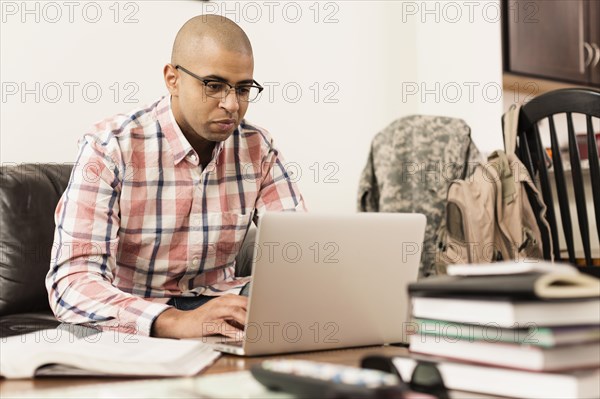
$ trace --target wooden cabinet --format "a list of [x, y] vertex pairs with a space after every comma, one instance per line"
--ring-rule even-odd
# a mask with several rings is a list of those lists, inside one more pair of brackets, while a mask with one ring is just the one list
[[589, 5], [589, 23], [590, 41], [595, 45], [595, 49], [596, 53], [594, 63], [592, 68], [591, 66], [591, 82], [597, 86], [600, 86], [600, 0], [593, 0]]
[[521, 74], [600, 87], [600, 0], [503, 0], [503, 11], [504, 67], [506, 72]]

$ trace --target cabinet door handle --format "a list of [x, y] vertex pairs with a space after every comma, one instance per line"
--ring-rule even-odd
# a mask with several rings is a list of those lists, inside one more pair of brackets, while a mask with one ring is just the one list
[[592, 47], [588, 42], [584, 42], [584, 47], [586, 55], [585, 57], [584, 64], [585, 64], [584, 67], [587, 68], [590, 64], [594, 56], [594, 51]]
[[592, 48], [593, 46], [594, 52], [595, 54], [594, 59], [592, 62], [592, 68], [595, 68], [598, 64], [600, 61], [600, 49], [596, 43], [591, 43]]

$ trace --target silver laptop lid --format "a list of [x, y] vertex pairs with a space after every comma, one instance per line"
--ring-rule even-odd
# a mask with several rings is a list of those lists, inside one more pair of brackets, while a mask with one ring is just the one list
[[426, 220], [423, 214], [378, 213], [336, 214], [275, 212], [262, 215], [254, 251], [253, 280], [249, 302], [244, 350], [246, 355], [283, 353], [399, 342], [406, 342], [408, 310], [407, 285], [417, 279]]

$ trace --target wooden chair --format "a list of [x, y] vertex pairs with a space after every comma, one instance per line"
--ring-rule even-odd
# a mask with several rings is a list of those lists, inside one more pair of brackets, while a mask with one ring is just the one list
[[[593, 128], [592, 118], [600, 118], [600, 91], [591, 89], [574, 89], [552, 91], [539, 96], [522, 106], [518, 124], [518, 137], [516, 153], [525, 165], [532, 176], [536, 177], [547, 207], [547, 218], [550, 225], [555, 260], [560, 261], [568, 260], [571, 264], [578, 264], [575, 253], [574, 234], [567, 188], [568, 180], [564, 169], [570, 169], [577, 212], [576, 213], [583, 249], [585, 266], [593, 265], [591, 250], [590, 225], [588, 218], [594, 218], [597, 232], [600, 238], [600, 168], [595, 134]], [[585, 166], [580, 153], [573, 121], [573, 113], [585, 115], [587, 129], [586, 134], [587, 154], [593, 199], [593, 207], [586, 205], [584, 173]], [[560, 213], [560, 218], [569, 259], [565, 259], [560, 247], [556, 213], [549, 174], [549, 165], [553, 170]], [[568, 160], [562, 158], [555, 120], [556, 114], [566, 114], [566, 130], [568, 138]], [[543, 146], [538, 122], [547, 120], [550, 135], [551, 157]], [[543, 238], [545, 251], [544, 257], [550, 260], [550, 251], [548, 247], [549, 236]], [[597, 275], [600, 268], [595, 268], [592, 273]]]

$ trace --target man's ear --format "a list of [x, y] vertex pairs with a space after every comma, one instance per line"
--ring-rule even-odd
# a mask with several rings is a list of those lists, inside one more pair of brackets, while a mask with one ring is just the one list
[[174, 65], [170, 64], [165, 64], [163, 71], [165, 83], [170, 94], [174, 96], [178, 95], [179, 74], [177, 70]]

